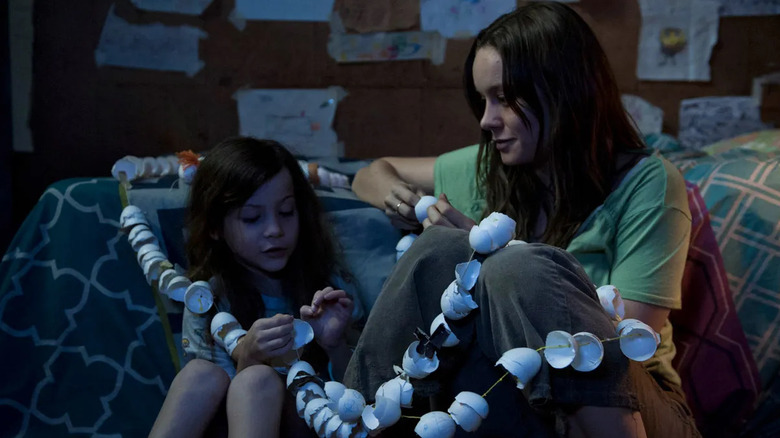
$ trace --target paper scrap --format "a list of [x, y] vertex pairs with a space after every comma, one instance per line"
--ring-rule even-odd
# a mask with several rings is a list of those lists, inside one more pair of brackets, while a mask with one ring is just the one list
[[235, 8], [232, 14], [231, 20], [258, 20], [281, 21], [306, 21], [327, 22], [333, 8], [334, 0], [235, 0]]
[[246, 89], [237, 91], [234, 96], [237, 101], [239, 120], [239, 130], [241, 135], [275, 140], [283, 144], [296, 154], [312, 157], [337, 157], [343, 155], [343, 145], [339, 143], [332, 125], [338, 102], [347, 94], [342, 87], [330, 87], [326, 89]]
[[420, 15], [421, 27], [423, 31], [437, 31], [447, 38], [469, 38], [474, 36], [500, 16], [515, 9], [516, 5], [516, 0], [420, 0]]
[[96, 64], [100, 66], [107, 65], [134, 68], [185, 72], [189, 77], [193, 76], [205, 65], [199, 58], [199, 40], [208, 36], [203, 30], [190, 26], [167, 26], [159, 23], [149, 24], [132, 24], [114, 14], [113, 4], [108, 13], [95, 54]]
[[14, 152], [33, 152], [33, 143], [31, 131], [28, 122], [30, 114], [33, 71], [33, 2], [28, 0], [11, 0], [8, 4], [9, 57], [10, 67], [11, 118], [13, 137], [12, 142]]
[[780, 0], [719, 0], [721, 4], [720, 16], [749, 16], [772, 15], [776, 15], [780, 14]]
[[664, 113], [660, 108], [653, 105], [644, 99], [638, 96], [627, 94], [622, 94], [621, 99], [624, 107], [636, 124], [637, 129], [642, 135], [646, 135], [656, 133], [661, 133]]
[[178, 13], [190, 15], [200, 15], [212, 2], [212, 0], [131, 0], [132, 4], [139, 9], [150, 11], [173, 13]]
[[717, 40], [719, 20], [718, 9], [720, 5], [717, 1], [707, 0], [693, 0], [679, 3], [675, 0], [639, 0], [642, 19], [638, 51], [637, 78], [645, 80], [655, 80], [710, 81], [709, 61], [713, 47]]
[[332, 31], [328, 43], [328, 52], [332, 58], [341, 63], [380, 61], [401, 60], [430, 59], [434, 65], [438, 65], [443, 63], [446, 47], [446, 40], [437, 32], [423, 32], [417, 31], [386, 33], [360, 34], [348, 34]]
[[417, 26], [419, 21], [420, 9], [419, 0], [373, 0], [369, 2], [362, 0], [335, 0], [333, 10], [340, 16], [346, 30], [350, 32], [365, 33], [373, 32], [407, 30]]
[[735, 137], [739, 135], [772, 128], [768, 124], [762, 123], [760, 115], [760, 108], [752, 96], [728, 96], [724, 97], [705, 97], [682, 100], [680, 104], [678, 141], [686, 148], [700, 149], [718, 141]]

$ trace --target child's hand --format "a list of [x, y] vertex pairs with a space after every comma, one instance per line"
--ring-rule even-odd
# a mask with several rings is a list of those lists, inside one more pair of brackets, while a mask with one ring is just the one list
[[345, 291], [328, 287], [315, 293], [311, 305], [303, 305], [300, 310], [301, 318], [306, 321], [312, 326], [316, 340], [321, 347], [327, 351], [341, 346], [344, 341], [344, 332], [347, 326], [354, 307], [354, 302]]
[[255, 321], [236, 349], [240, 349], [239, 360], [239, 369], [251, 365], [265, 363], [270, 359], [284, 355], [291, 350], [293, 343], [293, 315], [278, 314], [270, 318], [262, 318]]

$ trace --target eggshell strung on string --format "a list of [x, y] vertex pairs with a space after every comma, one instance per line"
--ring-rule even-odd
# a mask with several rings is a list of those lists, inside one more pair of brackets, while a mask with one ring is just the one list
[[403, 370], [411, 377], [421, 379], [427, 376], [438, 368], [439, 360], [435, 352], [431, 360], [423, 355], [417, 353], [416, 348], [420, 341], [414, 341], [409, 346], [403, 356]]
[[142, 162], [138, 157], [132, 156], [126, 156], [116, 161], [112, 167], [111, 172], [112, 176], [117, 180], [121, 180], [120, 172], [125, 174], [126, 181], [131, 181], [137, 178], [139, 173], [139, 167], [141, 167]]
[[328, 438], [335, 437], [337, 431], [341, 426], [345, 422], [337, 415], [333, 415], [327, 422], [324, 426], [324, 432], [323, 436]]
[[312, 418], [312, 423], [311, 427], [319, 437], [324, 437], [324, 432], [326, 423], [333, 417], [337, 416], [335, 412], [328, 406], [325, 407], [316, 412]]
[[364, 397], [358, 391], [351, 389], [346, 389], [341, 397], [339, 398], [337, 407], [338, 415], [343, 421], [353, 422], [358, 420], [361, 416], [366, 404]]
[[155, 174], [156, 162], [154, 158], [150, 157], [142, 157], [142, 170], [141, 177], [146, 178], [156, 176]]
[[196, 281], [189, 286], [185, 292], [184, 297], [184, 301], [185, 305], [190, 312], [200, 315], [205, 313], [213, 307], [214, 298], [209, 283], [205, 281]]
[[437, 202], [437, 198], [433, 196], [428, 195], [422, 196], [415, 206], [414, 209], [417, 220], [421, 223], [428, 217], [427, 209], [433, 205]]
[[415, 433], [422, 438], [449, 438], [453, 436], [456, 429], [456, 425], [453, 419], [446, 413], [439, 411], [432, 411], [422, 416], [418, 422], [414, 430]]
[[216, 344], [223, 348], [225, 348], [224, 338], [231, 330], [241, 329], [240, 323], [237, 320], [233, 315], [227, 312], [218, 312], [212, 319], [210, 329], [213, 338]]
[[[299, 360], [294, 363], [290, 366], [286, 379], [286, 387], [289, 388], [292, 384], [297, 375], [302, 372], [307, 375], [313, 376], [317, 374], [316, 373], [311, 364], [303, 360]], [[323, 398], [325, 394], [323, 391]]]
[[455, 400], [448, 409], [448, 411], [457, 425], [461, 426], [465, 431], [472, 432], [478, 429], [481, 424], [482, 420], [486, 418], [489, 410], [487, 402], [478, 394], [467, 391], [463, 391], [456, 396]]
[[490, 254], [492, 245], [492, 240], [490, 234], [485, 230], [476, 225], [473, 225], [469, 233], [469, 243], [472, 249], [481, 254]]
[[124, 231], [129, 231], [133, 227], [140, 224], [146, 225], [148, 228], [149, 224], [148, 221], [143, 212], [137, 207], [132, 205], [131, 205], [125, 207], [120, 215], [120, 228]]
[[464, 291], [470, 291], [476, 283], [481, 269], [481, 263], [475, 259], [468, 262], [457, 264], [455, 270], [456, 282]]
[[293, 324], [294, 335], [293, 346], [293, 350], [297, 350], [299, 349], [314, 339], [314, 334], [313, 329], [309, 323], [305, 321], [298, 319], [294, 319]]
[[303, 418], [307, 425], [311, 428], [313, 428], [313, 423], [314, 417], [321, 409], [326, 409], [329, 403], [329, 400], [325, 398], [315, 398], [307, 403], [304, 409], [304, 414]]
[[148, 261], [153, 260], [157, 260], [162, 261], [166, 259], [165, 254], [159, 250], [154, 250], [146, 252], [143, 256], [139, 257], [139, 264], [143, 269], [146, 265]]
[[320, 398], [327, 399], [323, 389], [319, 385], [314, 382], [307, 382], [299, 389], [296, 395], [296, 410], [300, 418], [303, 418], [305, 408], [307, 403], [315, 398]]
[[518, 389], [523, 389], [535, 376], [538, 372], [541, 366], [541, 355], [535, 350], [525, 347], [521, 347], [508, 350], [504, 352], [495, 365], [500, 365], [510, 373], [516, 380]]
[[619, 342], [621, 350], [626, 357], [635, 361], [641, 362], [650, 358], [654, 355], [658, 345], [656, 334], [654, 330], [646, 324], [636, 319], [624, 319], [618, 326], [618, 335], [621, 337]]
[[179, 302], [183, 302], [185, 294], [187, 289], [191, 283], [189, 279], [183, 276], [177, 276], [170, 280], [168, 285], [167, 292], [168, 297], [173, 300]]
[[155, 281], [159, 279], [160, 274], [159, 269], [161, 264], [167, 260], [164, 258], [148, 257], [145, 261], [142, 269], [145, 275], [148, 285]]
[[130, 241], [132, 249], [137, 252], [139, 249], [145, 245], [150, 244], [157, 246], [160, 245], [156, 237], [151, 230], [147, 229], [142, 229], [135, 235], [133, 240]]
[[612, 320], [621, 321], [625, 316], [625, 309], [621, 294], [615, 286], [609, 285], [605, 285], [595, 289], [599, 298], [600, 303]]
[[574, 359], [571, 365], [575, 370], [583, 372], [588, 372], [597, 368], [600, 364], [603, 358], [604, 352], [604, 348], [600, 339], [591, 333], [585, 332], [580, 332], [573, 335], [577, 345], [577, 351]]
[[505, 246], [508, 242], [514, 238], [515, 232], [516, 222], [508, 216], [502, 213], [494, 212], [480, 222], [479, 227], [487, 231], [491, 238], [491, 250], [494, 251]]
[[134, 242], [137, 238], [138, 234], [142, 231], [147, 231], [151, 232], [151, 229], [145, 224], [138, 224], [131, 229], [129, 230], [128, 235], [127, 237], [129, 242]]
[[143, 262], [143, 257], [148, 253], [152, 251], [160, 251], [160, 248], [157, 244], [149, 243], [144, 245], [139, 248], [136, 254], [137, 261], [140, 266]]
[[513, 239], [508, 242], [506, 246], [508, 247], [518, 245], [526, 245], [527, 243], [526, 241]]
[[362, 424], [368, 433], [372, 435], [396, 423], [401, 418], [401, 408], [397, 401], [378, 396], [374, 405], [367, 405], [364, 409], [361, 415]]
[[324, 388], [326, 395], [331, 402], [338, 403], [339, 400], [343, 395], [346, 389], [346, 386], [339, 382], [335, 381], [329, 381], [325, 383]]
[[179, 165], [178, 174], [179, 178], [183, 180], [187, 184], [191, 184], [197, 170], [197, 166], [193, 165]]
[[158, 289], [160, 293], [167, 295], [167, 293], [170, 281], [179, 274], [173, 269], [166, 269], [160, 274], [158, 284]]
[[156, 157], [155, 160], [156, 164], [156, 168], [158, 172], [158, 175], [168, 175], [172, 173], [174, 169], [169, 160], [164, 157]]
[[419, 235], [412, 233], [404, 236], [399, 240], [395, 248], [396, 250], [396, 261], [400, 259], [401, 257], [408, 249], [416, 239]]
[[446, 322], [445, 317], [443, 313], [441, 313], [432, 321], [429, 334], [432, 335], [441, 324], [448, 331], [448, 336], [441, 345], [444, 347], [451, 347], [456, 345], [460, 342], [459, 340], [450, 329], [449, 325]]
[[576, 342], [571, 334], [559, 330], [548, 333], [545, 344], [544, 355], [549, 365], [557, 369], [561, 369], [570, 365], [573, 361], [576, 355]]
[[385, 397], [396, 401], [403, 407], [408, 408], [412, 406], [413, 392], [413, 385], [407, 380], [400, 376], [395, 377], [395, 378], [383, 383], [378, 389], [376, 393], [376, 397]]
[[453, 320], [457, 320], [467, 316], [470, 311], [478, 308], [478, 306], [469, 293], [461, 290], [456, 281], [453, 281], [444, 291], [440, 300], [440, 306], [445, 317]]
[[367, 433], [363, 429], [361, 423], [354, 423], [344, 422], [337, 431], [335, 435], [336, 438], [358, 438], [367, 436]]

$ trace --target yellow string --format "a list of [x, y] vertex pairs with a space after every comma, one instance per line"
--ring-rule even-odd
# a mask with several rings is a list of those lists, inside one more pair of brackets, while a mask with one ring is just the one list
[[504, 375], [495, 382], [486, 392], [482, 394], [483, 399], [484, 398], [488, 395], [496, 385], [502, 381], [508, 374], [509, 376], [509, 372], [507, 371]]

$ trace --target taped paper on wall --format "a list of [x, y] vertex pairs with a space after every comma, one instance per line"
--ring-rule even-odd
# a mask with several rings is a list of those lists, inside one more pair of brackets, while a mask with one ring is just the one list
[[682, 100], [680, 104], [679, 123], [680, 127], [678, 137], [680, 142], [684, 147], [698, 149], [721, 140], [732, 138], [743, 134], [772, 128], [761, 121], [759, 106], [752, 96], [728, 96], [726, 97], [705, 97]]
[[343, 155], [343, 146], [339, 143], [332, 125], [338, 103], [347, 94], [342, 87], [330, 87], [326, 89], [246, 89], [237, 91], [234, 96], [237, 101], [239, 120], [239, 130], [241, 135], [275, 140], [283, 144], [296, 154], [312, 157], [338, 157]]
[[656, 133], [661, 133], [664, 114], [662, 110], [642, 98], [638, 96], [627, 94], [622, 94], [621, 99], [624, 107], [636, 124], [637, 128], [642, 135], [646, 135]]
[[642, 19], [638, 52], [637, 77], [644, 80], [681, 81], [710, 81], [709, 61], [713, 47], [717, 41], [719, 18], [718, 14], [719, 2], [710, 0], [694, 0], [679, 3], [673, 0], [639, 0]]
[[780, 14], [780, 0], [719, 0], [721, 4], [721, 8], [720, 12], [721, 16], [749, 16], [772, 15], [776, 15]]
[[231, 14], [230, 20], [239, 28], [243, 29], [243, 20], [292, 21], [304, 21], [327, 22], [333, 8], [334, 0], [235, 0], [235, 8]]
[[387, 33], [359, 34], [348, 34], [332, 31], [328, 43], [328, 53], [332, 58], [341, 63], [381, 61], [429, 59], [436, 65], [443, 63], [447, 41], [437, 32], [422, 32], [418, 31]]
[[190, 15], [199, 15], [211, 4], [213, 0], [131, 0], [132, 4], [139, 9], [150, 11], [173, 13], [178, 13]]
[[203, 30], [190, 26], [167, 26], [159, 23], [149, 24], [132, 24], [114, 14], [113, 4], [108, 13], [95, 54], [96, 65], [100, 67], [105, 65], [134, 68], [183, 72], [192, 77], [205, 65], [199, 58], [199, 40], [208, 36]]
[[420, 15], [421, 27], [423, 31], [436, 31], [448, 38], [469, 38], [474, 36], [500, 16], [515, 9], [516, 5], [516, 0], [420, 0]]

